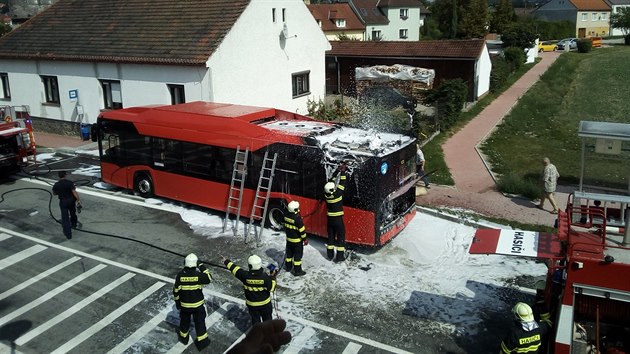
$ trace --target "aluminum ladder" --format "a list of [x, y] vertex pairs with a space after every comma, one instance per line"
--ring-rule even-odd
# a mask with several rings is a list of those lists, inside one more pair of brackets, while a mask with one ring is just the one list
[[227, 202], [226, 214], [223, 223], [223, 232], [225, 232], [231, 214], [234, 215], [234, 220], [232, 224], [232, 230], [235, 237], [238, 232], [238, 226], [240, 218], [240, 214], [242, 203], [244, 185], [247, 173], [247, 164], [249, 153], [249, 148], [245, 148], [245, 151], [241, 150], [239, 145], [236, 150], [230, 187]]
[[[264, 222], [267, 214], [267, 210], [269, 202], [269, 197], [275, 173], [275, 169], [277, 158], [277, 153], [274, 153], [273, 158], [269, 157], [268, 151], [266, 151], [262, 163], [261, 171], [251, 212], [249, 222], [245, 227], [245, 241], [246, 243], [250, 234], [253, 234], [258, 245], [259, 244], [264, 230]], [[256, 220], [260, 222], [258, 227], [255, 223]]]

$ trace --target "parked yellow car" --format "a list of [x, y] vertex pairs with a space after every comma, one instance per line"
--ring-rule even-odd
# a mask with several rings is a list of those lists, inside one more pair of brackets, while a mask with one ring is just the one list
[[547, 41], [543, 42], [539, 42], [538, 47], [538, 51], [540, 52], [557, 51], [558, 47], [556, 43]]

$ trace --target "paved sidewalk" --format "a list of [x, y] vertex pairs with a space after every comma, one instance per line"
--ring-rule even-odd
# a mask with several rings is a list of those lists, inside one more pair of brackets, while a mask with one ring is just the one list
[[66, 150], [91, 150], [97, 148], [97, 143], [90, 140], [84, 141], [78, 136], [61, 135], [43, 132], [35, 131], [34, 136], [36, 144], [39, 147]]
[[[519, 80], [488, 106], [476, 117], [443, 144], [445, 160], [455, 181], [455, 187], [432, 186], [427, 195], [418, 197], [418, 204], [429, 207], [438, 207], [442, 206], [455, 207], [472, 210], [480, 214], [533, 224], [553, 225], [556, 216], [548, 212], [537, 209], [532, 201], [519, 198], [509, 198], [498, 192], [494, 180], [483, 159], [477, 147], [494, 129], [511, 110], [523, 94], [534, 85], [539, 78], [558, 57], [562, 54], [558, 52], [551, 52], [540, 55], [542, 60], [524, 75]], [[555, 193], [559, 208], [565, 208], [568, 194], [569, 190], [563, 190], [559, 186], [560, 192]], [[550, 204], [546, 205], [547, 210], [551, 210]]]

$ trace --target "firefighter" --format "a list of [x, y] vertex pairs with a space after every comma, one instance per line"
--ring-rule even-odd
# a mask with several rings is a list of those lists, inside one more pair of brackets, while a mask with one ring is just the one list
[[178, 336], [179, 341], [184, 344], [188, 344], [189, 339], [190, 318], [192, 315], [195, 325], [196, 334], [195, 345], [200, 352], [210, 344], [205, 323], [206, 312], [202, 290], [203, 285], [211, 282], [212, 278], [210, 272], [203, 264], [199, 263], [196, 255], [192, 253], [185, 257], [185, 267], [177, 275], [173, 291], [176, 306], [180, 313], [180, 326]]
[[527, 303], [519, 302], [513, 307], [512, 311], [515, 317], [515, 325], [501, 343], [500, 352], [505, 354], [514, 353], [521, 353], [536, 354], [540, 352], [542, 337], [549, 332], [550, 327], [547, 321], [536, 322], [534, 316], [532, 309]]
[[308, 245], [308, 240], [306, 235], [304, 223], [299, 213], [299, 202], [295, 201], [292, 201], [287, 205], [288, 213], [284, 218], [284, 225], [286, 236], [285, 270], [292, 273], [295, 276], [301, 276], [307, 274], [302, 268], [303, 246]]
[[[343, 162], [335, 171], [324, 187], [325, 195], [324, 195], [327, 205], [327, 227], [328, 231], [327, 254], [327, 258], [336, 262], [341, 262], [345, 260], [345, 227], [343, 219], [344, 212], [343, 209], [343, 199], [347, 177], [346, 173], [347, 165]], [[339, 182], [336, 186], [334, 181], [339, 174]], [[335, 256], [336, 249], [336, 258]]]
[[74, 183], [66, 178], [66, 171], [59, 171], [58, 175], [60, 179], [52, 187], [53, 194], [58, 196], [59, 200], [59, 205], [61, 212], [61, 221], [63, 232], [67, 239], [72, 239], [72, 228], [76, 228], [78, 225], [77, 208], [81, 208], [81, 202]]
[[248, 259], [248, 271], [244, 270], [222, 255], [221, 260], [232, 274], [243, 283], [247, 307], [252, 321], [252, 325], [271, 320], [273, 308], [271, 297], [276, 287], [275, 271], [270, 274], [265, 273], [262, 267], [262, 261], [260, 257], [256, 255], [251, 255]]

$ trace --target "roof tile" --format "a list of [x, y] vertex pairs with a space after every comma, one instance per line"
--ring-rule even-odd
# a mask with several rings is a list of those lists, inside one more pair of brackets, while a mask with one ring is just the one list
[[250, 0], [133, 0], [117, 1], [87, 0], [59, 0], [54, 4], [0, 39], [0, 58], [65, 60], [74, 61], [94, 61], [191, 65], [204, 65], [247, 6]]
[[332, 49], [325, 54], [331, 56], [354, 56], [361, 57], [370, 56], [393, 57], [420, 57], [443, 58], [478, 58], [481, 54], [485, 45], [485, 41], [481, 39], [475, 39], [471, 40], [437, 40], [415, 41], [331, 41]]

